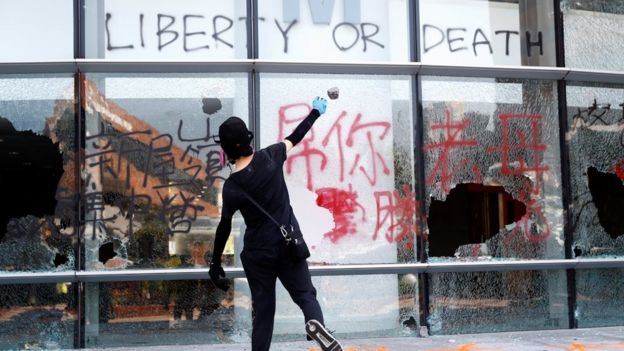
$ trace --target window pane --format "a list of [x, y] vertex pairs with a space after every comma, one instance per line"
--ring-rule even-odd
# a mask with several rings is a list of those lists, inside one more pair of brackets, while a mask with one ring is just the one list
[[74, 0], [2, 0], [0, 4], [0, 62], [64, 60], [73, 60], [74, 56]]
[[205, 1], [201, 0], [135, 0], [131, 1], [119, 0], [85, 0], [85, 28], [86, 58], [162, 60], [223, 60], [247, 57], [246, 38], [246, 0], [236, 0]]
[[439, 64], [489, 66], [493, 65], [556, 66], [556, 56], [554, 33], [554, 14], [553, 3], [548, 1], [517, 1], [443, 0], [420, 0], [420, 12], [421, 38], [420, 43], [421, 61], [425, 63]]
[[[231, 289], [226, 293], [216, 288], [209, 280], [90, 283], [86, 287], [86, 347], [112, 347], [127, 346], [129, 337], [134, 345], [211, 344], [227, 344], [236, 343], [249, 345], [251, 337], [251, 300], [246, 279], [234, 279]], [[417, 281], [414, 275], [369, 276], [375, 279], [376, 284], [371, 285], [360, 276], [313, 277], [326, 324], [341, 339], [370, 337], [415, 336], [418, 330]], [[279, 282], [275, 293], [277, 302], [273, 342], [305, 339], [303, 314]], [[393, 289], [391, 294], [381, 290], [386, 287]], [[372, 295], [362, 294], [361, 291], [370, 291]]]
[[561, 186], [557, 99], [556, 83], [548, 81], [527, 81], [425, 77], [422, 83], [423, 101], [425, 171], [428, 219], [428, 255], [439, 260], [524, 259], [564, 258], [562, 219]]
[[340, 97], [336, 100], [328, 99], [327, 113], [319, 118], [306, 138], [289, 153], [284, 168], [292, 206], [312, 253], [310, 260], [313, 264], [382, 263], [411, 262], [415, 260], [415, 231], [418, 227], [419, 209], [415, 200], [412, 142], [413, 137], [410, 78], [399, 76], [363, 76], [262, 74], [260, 103], [261, 143], [265, 146], [282, 141], [310, 111], [313, 97], [334, 86], [340, 88]]
[[564, 17], [565, 62], [567, 67], [591, 69], [624, 71], [624, 62], [621, 58], [624, 53], [624, 33], [619, 30], [624, 22], [624, 1], [620, 0], [599, 1], [593, 0], [562, 0], [561, 4]]
[[17, 285], [0, 285], [0, 336], [0, 349], [4, 350], [27, 349], [41, 350], [62, 349], [72, 349], [74, 345], [74, 332], [77, 319], [77, 306], [74, 293], [77, 285], [70, 283], [57, 283], [55, 284]]
[[430, 313], [429, 322], [432, 334], [459, 334], [529, 330], [560, 329], [568, 328], [567, 292], [565, 271], [515, 271], [505, 272], [442, 273], [430, 275]]
[[608, 86], [592, 84], [576, 83], [567, 87], [567, 98], [569, 131], [566, 139], [569, 146], [572, 193], [572, 226], [574, 235], [573, 252], [576, 257], [603, 257], [624, 256], [624, 190], [624, 132], [622, 128], [624, 121], [624, 86]]
[[302, 1], [264, 0], [259, 2], [259, 19], [258, 28], [260, 58], [282, 60], [325, 61], [409, 61], [409, 46], [408, 0], [378, 0], [374, 1], [356, 0], [320, 1]]
[[624, 288], [624, 269], [605, 269], [603, 270], [576, 270], [577, 298], [577, 310], [575, 314], [578, 322], [578, 326], [582, 328], [608, 326], [621, 326], [624, 322]]
[[[92, 74], [83, 82], [85, 89], [86, 131], [83, 181], [85, 188], [84, 200], [85, 214], [84, 232], [86, 269], [95, 270], [117, 268], [150, 268], [205, 267], [210, 260], [215, 230], [220, 217], [222, 181], [229, 175], [220, 146], [213, 141], [219, 126], [229, 116], [236, 115], [246, 120], [248, 111], [247, 97], [248, 89], [246, 74], [213, 75], [209, 74], [189, 74], [130, 75]], [[237, 217], [232, 226], [232, 235], [225, 252], [228, 264], [233, 263], [234, 249], [239, 250], [237, 240], [244, 227], [242, 220]]]
[[76, 185], [75, 146], [74, 79], [70, 76], [32, 75], [28, 76], [2, 75], [0, 82], [0, 184], [5, 202], [0, 215], [0, 271], [40, 271], [73, 270], [75, 265], [74, 244], [77, 238], [74, 232], [75, 227]]

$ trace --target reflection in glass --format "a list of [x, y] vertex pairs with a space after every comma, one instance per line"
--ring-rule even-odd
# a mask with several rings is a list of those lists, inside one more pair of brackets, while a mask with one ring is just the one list
[[568, 120], [569, 125], [567, 137], [570, 153], [570, 165], [572, 196], [572, 225], [574, 240], [572, 249], [575, 257], [599, 257], [610, 258], [624, 255], [624, 180], [624, 86], [606, 86], [587, 84], [567, 85]]
[[[251, 323], [251, 302], [246, 279], [234, 279], [233, 287], [227, 293], [217, 289], [209, 280], [96, 283], [87, 284], [86, 289], [88, 296], [94, 290], [100, 292], [95, 297], [99, 303], [88, 304], [86, 311], [86, 341], [88, 347], [104, 347], [127, 346], [130, 337], [133, 345], [212, 344], [250, 343]], [[329, 300], [320, 299], [321, 307], [326, 313], [325, 319], [328, 326], [342, 339], [370, 337], [415, 336], [418, 329], [417, 280], [414, 275], [392, 276], [399, 286], [395, 287], [393, 295], [377, 293], [380, 288], [370, 284], [360, 276], [312, 277], [319, 296], [332, 296]], [[305, 340], [304, 325], [300, 310], [291, 300], [281, 284], [277, 284], [277, 308], [273, 341]], [[352, 293], [365, 289], [377, 294], [371, 297]], [[371, 304], [379, 304], [384, 308], [370, 308]], [[386, 276], [369, 276], [380, 281]]]
[[548, 1], [528, 1], [522, 0], [508, 1], [452, 0], [421, 0], [419, 9], [420, 19], [420, 50], [422, 62], [436, 64], [488, 66], [495, 65], [556, 66], [553, 3]]
[[432, 334], [460, 334], [525, 330], [563, 329], [567, 327], [568, 315], [565, 272], [561, 271], [515, 271], [511, 272], [483, 272], [430, 274], [430, 313], [429, 322]]
[[55, 284], [19, 285], [0, 285], [0, 336], [0, 349], [4, 350], [15, 349], [71, 349], [74, 345], [74, 332], [77, 319], [77, 306], [74, 296], [76, 284], [68, 283], [57, 283]]
[[74, 269], [75, 215], [76, 198], [74, 121], [73, 80], [71, 76], [58, 76], [39, 75], [35, 76], [0, 76], [0, 146], [2, 150], [0, 162], [0, 186], [5, 203], [0, 214], [0, 271], [45, 271]]
[[[93, 74], [83, 82], [85, 89], [86, 131], [83, 170], [85, 221], [83, 228], [87, 269], [116, 269], [130, 267], [154, 268], [207, 267], [215, 229], [219, 218], [221, 184], [229, 172], [220, 148], [214, 140], [219, 124], [233, 114], [245, 119], [248, 110], [246, 80], [244, 75], [231, 75], [227, 77], [215, 75], [105, 75]], [[234, 245], [231, 241], [226, 251], [227, 263], [233, 264]], [[238, 220], [234, 225], [232, 240], [238, 236], [243, 221]]]
[[496, 81], [492, 79], [465, 79], [426, 77], [423, 81], [423, 103], [427, 225], [428, 229], [428, 253], [431, 260], [470, 260], [500, 258], [519, 259], [562, 258], [564, 254], [562, 220], [560, 161], [556, 96], [556, 83], [546, 81]]

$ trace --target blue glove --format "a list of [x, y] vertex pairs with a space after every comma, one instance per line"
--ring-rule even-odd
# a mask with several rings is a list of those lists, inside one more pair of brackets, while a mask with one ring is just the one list
[[325, 113], [326, 111], [327, 106], [327, 102], [326, 99], [320, 97], [316, 97], [313, 101], [312, 103], [313, 109], [316, 109], [321, 115]]

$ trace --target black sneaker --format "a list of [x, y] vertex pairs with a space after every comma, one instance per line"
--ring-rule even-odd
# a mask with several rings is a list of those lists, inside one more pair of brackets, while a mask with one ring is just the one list
[[306, 332], [308, 336], [318, 343], [323, 351], [343, 351], [342, 347], [333, 335], [318, 321], [313, 319], [306, 323]]

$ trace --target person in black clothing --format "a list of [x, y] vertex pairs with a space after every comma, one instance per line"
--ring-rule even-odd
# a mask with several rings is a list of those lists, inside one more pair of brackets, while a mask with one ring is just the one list
[[287, 254], [285, 239], [277, 225], [250, 200], [248, 196], [279, 222], [292, 226], [298, 231], [299, 225], [292, 209], [282, 169], [289, 150], [302, 140], [319, 116], [325, 112], [327, 104], [326, 100], [318, 97], [313, 102], [313, 108], [310, 113], [283, 142], [277, 143], [255, 152], [250, 145], [253, 135], [239, 117], [230, 117], [219, 128], [219, 142], [234, 170], [223, 185], [222, 196], [223, 202], [221, 219], [217, 227], [212, 260], [209, 272], [210, 277], [215, 284], [225, 290], [227, 286], [223, 279], [225, 274], [221, 264], [221, 256], [230, 233], [232, 216], [239, 209], [245, 221], [244, 245], [240, 258], [250, 287], [252, 298], [252, 351], [267, 351], [270, 347], [274, 323], [276, 301], [275, 290], [278, 277], [293, 300], [301, 309], [304, 315], [308, 337], [317, 341], [320, 345], [323, 351], [342, 351], [339, 343], [324, 326], [323, 314], [316, 297], [316, 290], [313, 285], [306, 260], [293, 261]]

